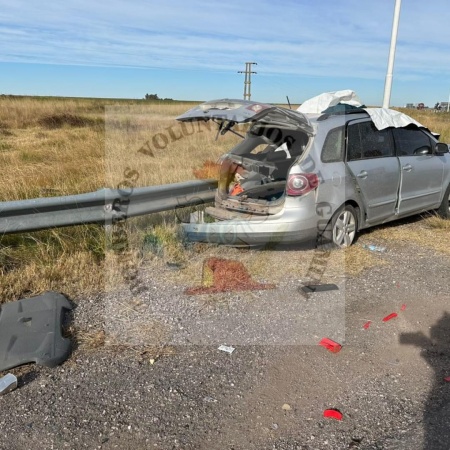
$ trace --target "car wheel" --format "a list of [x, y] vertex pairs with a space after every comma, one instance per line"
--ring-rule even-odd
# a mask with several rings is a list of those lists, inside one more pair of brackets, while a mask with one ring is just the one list
[[441, 217], [449, 219], [450, 217], [450, 185], [449, 185], [444, 195], [443, 201], [437, 211], [438, 213]]
[[324, 247], [345, 248], [350, 246], [354, 242], [358, 226], [357, 212], [356, 212], [355, 208], [350, 205], [345, 205], [338, 210], [334, 215], [321, 236], [319, 236], [318, 243], [319, 246]]

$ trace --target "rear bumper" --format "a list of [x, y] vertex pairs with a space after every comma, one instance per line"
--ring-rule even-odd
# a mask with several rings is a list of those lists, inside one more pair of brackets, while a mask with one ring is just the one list
[[302, 243], [313, 243], [317, 238], [317, 217], [315, 209], [315, 195], [308, 196], [301, 198], [286, 198], [284, 209], [279, 214], [263, 217], [257, 217], [244, 220], [225, 220], [212, 223], [195, 223], [183, 224], [183, 231], [189, 241], [198, 242], [204, 242], [234, 246], [255, 246], [277, 244]]

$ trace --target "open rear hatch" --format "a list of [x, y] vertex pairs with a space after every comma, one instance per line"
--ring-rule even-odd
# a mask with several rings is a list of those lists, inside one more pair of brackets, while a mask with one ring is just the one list
[[[208, 213], [219, 220], [226, 220], [232, 211], [233, 218], [240, 214], [264, 215], [277, 213], [283, 205], [286, 181], [290, 167], [303, 153], [314, 131], [309, 119], [300, 112], [266, 104], [242, 100], [223, 99], [206, 102], [188, 111], [176, 119], [182, 121], [206, 121], [211, 120], [218, 124], [218, 135], [231, 131], [244, 139], [221, 158], [221, 168], [215, 208], [209, 208]], [[249, 127], [245, 137], [233, 130], [234, 125], [248, 123]]]
[[219, 123], [231, 124], [230, 128], [237, 123], [258, 122], [275, 127], [288, 128], [294, 130], [301, 130], [310, 135], [313, 135], [313, 129], [307, 117], [303, 114], [297, 111], [289, 110], [284, 108], [266, 104], [243, 100], [222, 99], [205, 102], [191, 109], [177, 118], [180, 121], [202, 121], [212, 120]]

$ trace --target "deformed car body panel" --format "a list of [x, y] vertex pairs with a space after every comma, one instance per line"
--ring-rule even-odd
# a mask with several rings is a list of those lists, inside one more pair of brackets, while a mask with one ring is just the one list
[[315, 242], [317, 237], [317, 219], [314, 194], [310, 193], [301, 199], [295, 198], [287, 198], [283, 210], [277, 214], [266, 216], [249, 215], [247, 219], [238, 218], [229, 220], [224, 220], [211, 223], [191, 223], [183, 224], [184, 233], [189, 241], [221, 244], [238, 247], [246, 247], [275, 244], [286, 244], [302, 242]]
[[[397, 122], [387, 128], [375, 125], [374, 147], [366, 148], [360, 160], [353, 161], [348, 158], [348, 129], [351, 124], [374, 122], [371, 116], [365, 109], [355, 108], [349, 112], [333, 112], [297, 116], [298, 112], [268, 105], [251, 116], [241, 115], [242, 122], [252, 122], [245, 140], [220, 159], [225, 172], [240, 175], [238, 182], [245, 186], [245, 190], [230, 190], [230, 178], [220, 179], [214, 208], [207, 208], [206, 213], [216, 222], [183, 224], [183, 230], [189, 240], [237, 246], [259, 246], [268, 244], [313, 242], [323, 238], [324, 227], [333, 226], [332, 218], [347, 205], [353, 207], [357, 217], [357, 230], [388, 222], [406, 216], [438, 208], [450, 183], [450, 154], [439, 153], [435, 147], [438, 139], [425, 128], [411, 121], [404, 127], [395, 114], [387, 117]], [[415, 129], [429, 136], [430, 149], [428, 155], [402, 156], [392, 138], [387, 139], [394, 150], [389, 154], [384, 151], [382, 133], [394, 136], [393, 131], [401, 128]], [[288, 168], [284, 178], [273, 177], [274, 167], [279, 168], [279, 161], [265, 155], [280, 155], [284, 149], [281, 144], [287, 136], [304, 139], [300, 153], [292, 153], [292, 159], [283, 163]], [[289, 183], [292, 178], [300, 179], [306, 175], [313, 175], [317, 181], [311, 191], [293, 195]], [[271, 136], [263, 130], [279, 126], [282, 132], [279, 139], [271, 139], [272, 144], [258, 153], [253, 153], [251, 139], [260, 138], [263, 147]], [[333, 133], [340, 138], [329, 147], [330, 154], [337, 152], [340, 156], [336, 159], [323, 160], [328, 137]], [[221, 119], [229, 122], [236, 118], [230, 109]], [[409, 178], [417, 193], [404, 191]], [[413, 204], [411, 211], [401, 207], [410, 197]], [[245, 103], [247, 108], [254, 103], [237, 100], [231, 105], [237, 110], [236, 103]], [[202, 116], [194, 108], [190, 116], [200, 120]], [[424, 163], [428, 167], [426, 175], [420, 171]], [[384, 177], [389, 177], [390, 184], [383, 183]], [[277, 193], [273, 197], [269, 195], [270, 189]], [[405, 158], [414, 158], [407, 165]], [[250, 178], [256, 182], [253, 186], [249, 182]], [[408, 172], [410, 166], [414, 167], [412, 173]], [[422, 188], [413, 181], [421, 182]], [[383, 154], [375, 155], [380, 149]], [[432, 172], [436, 175], [431, 182]], [[234, 166], [241, 166], [237, 171]]]
[[206, 102], [197, 106], [176, 118], [179, 121], [198, 121], [214, 119], [220, 121], [224, 121], [237, 123], [258, 122], [264, 125], [269, 125], [273, 127], [279, 126], [285, 128], [301, 130], [311, 135], [315, 132], [308, 118], [300, 112], [266, 104], [243, 100], [223, 99]]

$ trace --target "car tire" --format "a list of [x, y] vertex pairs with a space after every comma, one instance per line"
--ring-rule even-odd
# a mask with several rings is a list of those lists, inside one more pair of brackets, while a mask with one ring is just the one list
[[356, 209], [350, 205], [344, 205], [335, 213], [325, 229], [318, 239], [318, 247], [327, 248], [345, 248], [351, 246], [355, 239], [358, 228], [358, 215]]
[[439, 215], [443, 218], [450, 219], [450, 185], [449, 185], [446, 190], [444, 197], [440, 206], [437, 211]]

